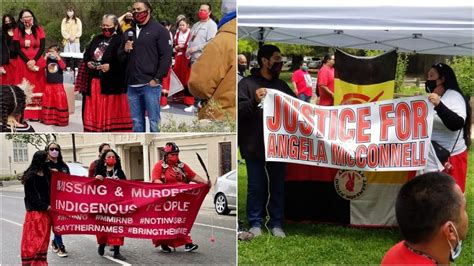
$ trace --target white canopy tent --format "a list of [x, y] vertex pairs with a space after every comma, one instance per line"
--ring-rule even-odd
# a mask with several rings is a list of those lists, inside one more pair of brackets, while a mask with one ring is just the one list
[[271, 0], [238, 0], [238, 20], [239, 38], [249, 38], [256, 41], [300, 44], [332, 47], [387, 50], [396, 48], [402, 52], [428, 54], [451, 55], [474, 55], [474, 0], [454, 0], [438, 3], [438, 1], [382, 0], [377, 1], [369, 0], [352, 1], [348, 0], [326, 1], [296, 0], [285, 1]]

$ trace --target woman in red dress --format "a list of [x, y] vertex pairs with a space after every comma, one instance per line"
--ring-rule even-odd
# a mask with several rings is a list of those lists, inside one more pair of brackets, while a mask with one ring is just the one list
[[[158, 161], [155, 165], [152, 172], [152, 182], [161, 184], [186, 183], [193, 182], [211, 185], [210, 181], [203, 178], [198, 175], [186, 164], [179, 160], [179, 147], [173, 142], [167, 142], [164, 148], [165, 155], [163, 160]], [[194, 244], [190, 235], [185, 236], [187, 237], [168, 240], [153, 239], [152, 241], [155, 247], [160, 246], [160, 250], [165, 253], [169, 253], [172, 251], [170, 247], [175, 248], [184, 245], [186, 253], [197, 249], [198, 245]]]
[[21, 255], [22, 265], [48, 265], [47, 260], [48, 246], [52, 223], [49, 212], [51, 208], [50, 203], [50, 187], [51, 177], [49, 171], [45, 171], [47, 154], [45, 151], [37, 151], [33, 156], [31, 164], [21, 178], [21, 182], [24, 186], [24, 191], [25, 195], [24, 200], [26, 211], [21, 242]]
[[45, 33], [43, 29], [39, 24], [32, 11], [24, 8], [19, 14], [18, 27], [14, 31], [13, 40], [19, 56], [17, 67], [15, 71], [15, 81], [21, 80], [24, 78], [30, 82], [34, 87], [31, 102], [28, 102], [25, 109], [24, 118], [32, 120], [40, 120], [41, 110], [41, 101], [45, 83], [45, 78], [44, 71], [40, 71], [40, 65], [45, 65], [42, 55], [45, 49]]
[[[126, 177], [122, 169], [120, 158], [114, 150], [110, 149], [102, 154], [97, 164], [97, 167], [95, 173], [95, 178], [102, 181], [105, 179], [115, 179], [126, 180]], [[124, 237], [116, 236], [110, 236], [101, 234], [97, 234], [96, 237], [99, 245], [98, 250], [99, 255], [103, 256], [105, 252], [105, 245], [114, 246], [114, 253], [113, 257], [120, 260], [125, 261], [126, 259], [120, 252], [120, 246], [123, 246], [124, 242]]]
[[41, 115], [43, 123], [48, 125], [67, 126], [69, 122], [69, 114], [67, 97], [63, 83], [63, 71], [66, 66], [64, 62], [58, 54], [60, 50], [59, 45], [53, 45], [48, 48], [48, 52], [45, 56], [46, 66], [46, 83], [42, 103], [42, 111]]
[[189, 59], [185, 56], [190, 37], [190, 33], [189, 24], [186, 18], [182, 18], [182, 19], [178, 21], [178, 30], [176, 33], [174, 40], [175, 62], [173, 70], [176, 75], [181, 82], [185, 89], [184, 94], [184, 104], [188, 106], [188, 108], [194, 106], [194, 96], [191, 95], [187, 86], [190, 74], [190, 64]]
[[104, 15], [102, 22], [102, 34], [96, 36], [91, 42], [84, 54], [84, 62], [87, 62], [87, 68], [89, 72], [89, 77], [87, 90], [84, 94], [83, 126], [85, 131], [94, 132], [132, 132], [132, 122], [125, 83], [125, 65], [119, 59], [118, 51], [122, 43], [122, 32], [119, 26], [117, 17], [114, 15]]
[[[0, 85], [18, 85], [22, 80], [15, 80], [16, 76], [15, 74], [17, 67], [16, 68], [18, 57], [13, 40], [13, 35], [17, 25], [16, 21], [12, 15], [7, 14], [2, 16], [2, 38], [5, 43], [1, 43], [6, 47], [2, 47], [2, 49], [7, 48], [9, 59], [5, 61], [5, 65], [3, 61], [1, 67], [4, 71], [0, 70]], [[2, 57], [4, 56], [2, 53]]]

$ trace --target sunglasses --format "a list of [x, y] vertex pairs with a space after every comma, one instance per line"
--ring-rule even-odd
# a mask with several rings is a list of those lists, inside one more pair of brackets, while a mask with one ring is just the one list
[[56, 151], [54, 150], [59, 151], [59, 148], [56, 148], [52, 147], [54, 148], [49, 148], [50, 151]]

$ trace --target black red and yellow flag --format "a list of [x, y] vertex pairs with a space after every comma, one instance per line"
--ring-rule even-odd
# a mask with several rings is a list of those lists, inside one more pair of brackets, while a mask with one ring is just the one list
[[373, 102], [382, 100], [393, 99], [397, 61], [397, 54], [395, 50], [373, 57], [361, 57], [348, 54], [340, 50], [336, 50], [335, 55], [335, 82], [334, 105], [355, 104], [369, 102]]

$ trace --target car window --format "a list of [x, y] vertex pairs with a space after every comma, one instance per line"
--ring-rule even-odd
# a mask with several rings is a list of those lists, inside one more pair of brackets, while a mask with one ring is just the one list
[[236, 180], [236, 172], [234, 172], [228, 176], [227, 179], [234, 181]]

